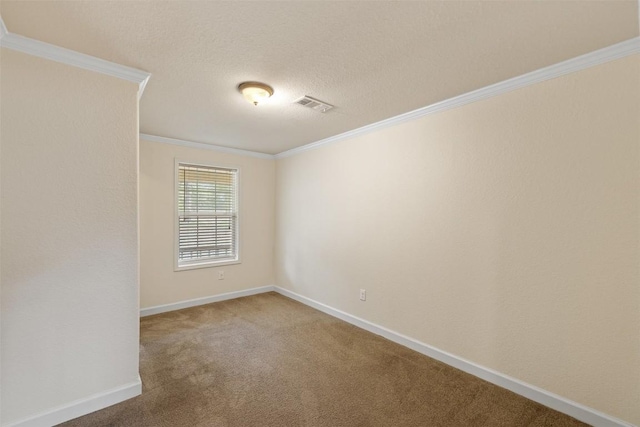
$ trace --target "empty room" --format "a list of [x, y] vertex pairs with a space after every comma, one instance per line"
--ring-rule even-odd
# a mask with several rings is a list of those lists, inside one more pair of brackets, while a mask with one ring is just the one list
[[639, 0], [217, 1], [1, 0], [0, 5], [0, 427], [275, 427], [552, 426], [640, 427], [640, 4]]

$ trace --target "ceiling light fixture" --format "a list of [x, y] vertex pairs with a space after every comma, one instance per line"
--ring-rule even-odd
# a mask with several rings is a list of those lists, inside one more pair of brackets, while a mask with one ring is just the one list
[[271, 87], [265, 84], [257, 82], [244, 82], [239, 85], [238, 89], [242, 94], [246, 100], [256, 106], [260, 103], [266, 101], [269, 97], [273, 95], [274, 91]]

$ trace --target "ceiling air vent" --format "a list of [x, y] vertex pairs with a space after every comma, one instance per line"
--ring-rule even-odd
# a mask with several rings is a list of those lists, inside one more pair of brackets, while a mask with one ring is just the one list
[[308, 96], [304, 96], [293, 102], [300, 105], [305, 107], [313, 109], [322, 113], [324, 113], [333, 108], [333, 106]]

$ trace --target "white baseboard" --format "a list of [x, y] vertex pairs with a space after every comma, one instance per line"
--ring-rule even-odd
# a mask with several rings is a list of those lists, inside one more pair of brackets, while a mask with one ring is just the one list
[[211, 296], [194, 299], [167, 304], [140, 309], [140, 316], [143, 317], [166, 312], [202, 305], [253, 295], [272, 291], [276, 290], [274, 286], [270, 285], [271, 286], [266, 286], [237, 291]]
[[[519, 380], [416, 340], [404, 335], [298, 294], [292, 291], [276, 286], [265, 286], [255, 288], [157, 306], [141, 309], [140, 313], [141, 317], [227, 300], [273, 291], [368, 331], [475, 376], [558, 411], [591, 425], [601, 427], [637, 427], [629, 423]], [[39, 426], [42, 424], [25, 424], [24, 427]]]
[[93, 412], [121, 402], [134, 397], [140, 395], [142, 391], [142, 384], [139, 375], [137, 380], [131, 383], [66, 404], [28, 418], [8, 424], [4, 424], [3, 427], [50, 427]]
[[275, 285], [274, 290], [283, 295], [337, 318], [380, 336], [475, 376], [558, 411], [591, 425], [599, 427], [636, 427], [631, 424], [537, 387], [475, 363], [388, 329], [329, 306]]

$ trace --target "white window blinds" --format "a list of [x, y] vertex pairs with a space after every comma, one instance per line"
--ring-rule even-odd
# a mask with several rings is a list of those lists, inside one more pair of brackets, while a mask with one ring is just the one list
[[178, 163], [178, 179], [177, 183], [178, 191], [178, 266], [183, 266], [206, 262], [229, 261], [237, 260], [237, 238], [238, 234], [237, 191], [238, 173], [237, 169], [231, 169]]

